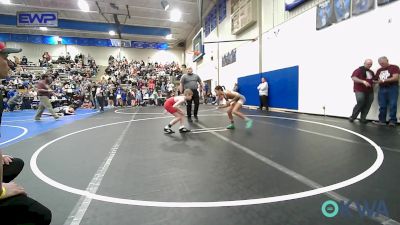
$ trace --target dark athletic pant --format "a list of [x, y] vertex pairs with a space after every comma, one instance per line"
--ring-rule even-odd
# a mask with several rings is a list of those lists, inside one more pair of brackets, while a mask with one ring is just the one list
[[[0, 200], [0, 216], [1, 224], [14, 225], [24, 224], [45, 225], [50, 225], [52, 215], [50, 210], [38, 202], [32, 199], [25, 195], [18, 195], [10, 198]], [[22, 170], [24, 163], [21, 159], [14, 158], [10, 165], [3, 165], [3, 182], [7, 183], [13, 180]]]
[[14, 158], [10, 164], [8, 165], [3, 164], [3, 181], [4, 183], [8, 183], [15, 179], [22, 170], [24, 166], [24, 161], [18, 158]]
[[266, 110], [269, 110], [268, 103], [268, 96], [264, 95], [261, 95], [260, 98], [260, 109], [263, 109], [261, 108], [266, 107]]
[[374, 98], [374, 93], [372, 92], [355, 92], [356, 99], [357, 103], [354, 107], [353, 110], [351, 117], [353, 120], [357, 118], [359, 114], [360, 112], [361, 114], [361, 120], [364, 121], [366, 120], [367, 115], [369, 111]]
[[104, 111], [104, 105], [105, 97], [103, 96], [97, 96], [97, 100], [99, 104], [100, 110], [103, 111]]
[[188, 118], [191, 118], [192, 112], [192, 102], [194, 102], [194, 117], [197, 117], [198, 113], [199, 105], [199, 92], [196, 90], [192, 89], [193, 93], [193, 96], [191, 100], [189, 101], [187, 101], [187, 114]]

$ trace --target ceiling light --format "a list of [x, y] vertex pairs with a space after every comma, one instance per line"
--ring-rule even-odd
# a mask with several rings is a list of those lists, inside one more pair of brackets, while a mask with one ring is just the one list
[[12, 3], [11, 2], [10, 0], [0, 0], [0, 3], [8, 5]]
[[85, 12], [89, 12], [90, 10], [88, 3], [84, 0], [78, 0], [78, 5], [81, 10]]
[[112, 30], [110, 30], [109, 33], [109, 35], [114, 36], [116, 35], [116, 32]]
[[167, 39], [170, 40], [172, 39], [172, 34], [168, 34], [168, 36], [167, 34], [165, 38]]
[[42, 31], [48, 31], [48, 28], [46, 27], [40, 27], [39, 29]]
[[166, 0], [162, 0], [161, 3], [162, 7], [166, 12], [170, 6], [168, 1]]
[[180, 20], [182, 16], [182, 12], [178, 9], [175, 9], [171, 11], [170, 15], [170, 19], [171, 21], [176, 22], [180, 21]]

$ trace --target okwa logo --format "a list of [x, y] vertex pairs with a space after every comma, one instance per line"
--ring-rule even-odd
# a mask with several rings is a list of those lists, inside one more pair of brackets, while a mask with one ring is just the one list
[[358, 217], [362, 218], [369, 217], [375, 217], [384, 216], [389, 217], [389, 214], [387, 206], [384, 200], [376, 200], [370, 201], [366, 200], [360, 201], [341, 201], [338, 203], [332, 200], [328, 200], [323, 203], [321, 209], [323, 215], [328, 218], [332, 218], [336, 216], [347, 218]]

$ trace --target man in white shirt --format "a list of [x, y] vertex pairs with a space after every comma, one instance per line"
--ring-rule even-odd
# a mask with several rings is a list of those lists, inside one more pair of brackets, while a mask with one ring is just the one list
[[171, 96], [172, 95], [174, 91], [174, 87], [175, 85], [171, 82], [169, 81], [167, 85], [168, 96]]
[[262, 110], [264, 106], [268, 112], [269, 109], [268, 104], [268, 84], [266, 80], [266, 78], [262, 77], [261, 82], [258, 86], [257, 88], [259, 92], [260, 100], [260, 108], [258, 109]]

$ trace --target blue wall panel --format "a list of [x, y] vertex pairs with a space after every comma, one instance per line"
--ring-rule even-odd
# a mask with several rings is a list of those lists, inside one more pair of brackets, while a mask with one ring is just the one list
[[5, 42], [9, 42], [11, 39], [11, 34], [7, 33], [0, 33], [0, 41]]
[[11, 39], [16, 41], [17, 42], [28, 42], [28, 35], [24, 34], [11, 34]]
[[72, 37], [62, 37], [62, 41], [61, 43], [65, 45], [77, 45], [78, 41], [78, 38]]
[[247, 100], [246, 103], [248, 105], [254, 105], [258, 106], [260, 102], [257, 87], [261, 81], [261, 77], [266, 77], [269, 85], [269, 106], [279, 108], [298, 110], [298, 93], [299, 71], [298, 66], [294, 66], [296, 67], [291, 67], [262, 73], [239, 78], [238, 81], [239, 92], [245, 96]]

